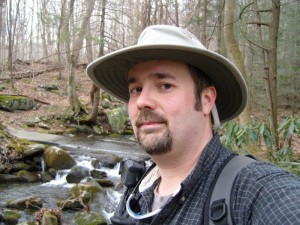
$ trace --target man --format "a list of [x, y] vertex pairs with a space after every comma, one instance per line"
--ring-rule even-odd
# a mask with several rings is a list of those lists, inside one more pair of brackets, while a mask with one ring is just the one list
[[[185, 225], [204, 224], [204, 208], [213, 180], [225, 161], [233, 155], [232, 151], [221, 145], [217, 130], [221, 123], [237, 117], [245, 107], [247, 99], [247, 89], [243, 77], [233, 64], [223, 57], [207, 49], [190, 33], [178, 27], [162, 25], [155, 25], [147, 28], [142, 32], [137, 45], [116, 51], [98, 59], [88, 66], [87, 73], [94, 82], [109, 93], [128, 103], [128, 110], [135, 134], [140, 145], [151, 157], [155, 163], [135, 187], [128, 190], [125, 194], [112, 220], [113, 224], [180, 224]], [[249, 165], [240, 172], [233, 187], [232, 195], [234, 202], [232, 210], [232, 214], [235, 224], [300, 224], [300, 183], [299, 179], [275, 166], [260, 162], [256, 162]]]

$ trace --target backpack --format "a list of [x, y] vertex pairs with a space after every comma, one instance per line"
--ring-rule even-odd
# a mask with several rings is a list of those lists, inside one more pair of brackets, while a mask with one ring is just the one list
[[251, 163], [257, 161], [250, 156], [242, 156], [234, 155], [224, 162], [224, 163], [221, 169], [220, 169], [213, 182], [212, 187], [208, 195], [204, 211], [204, 225], [234, 225], [231, 212], [232, 202], [232, 188], [239, 172], [245, 167]]

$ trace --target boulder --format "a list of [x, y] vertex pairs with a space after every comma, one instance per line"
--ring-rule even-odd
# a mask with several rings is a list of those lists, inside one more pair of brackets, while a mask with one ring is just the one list
[[33, 167], [25, 163], [21, 162], [14, 162], [16, 163], [12, 163], [11, 167], [11, 171], [15, 171], [16, 172], [22, 170], [26, 170], [28, 171], [33, 170]]
[[42, 172], [41, 175], [41, 180], [44, 182], [50, 182], [52, 179], [53, 181], [53, 179], [52, 175], [48, 172]]
[[31, 144], [27, 146], [23, 153], [24, 156], [27, 157], [31, 157], [35, 155], [41, 154], [45, 151], [45, 147], [46, 148], [44, 144]]
[[82, 210], [84, 208], [84, 204], [78, 199], [69, 199], [65, 201], [59, 201], [57, 204], [58, 206], [62, 208], [62, 210]]
[[106, 219], [100, 214], [99, 213], [94, 211], [90, 211], [90, 212], [85, 211], [76, 214], [74, 220], [75, 218], [76, 225], [107, 225]]
[[26, 179], [26, 181], [31, 183], [38, 182], [40, 179], [37, 173], [31, 172], [25, 170], [21, 170], [16, 174], [20, 177], [22, 177]]
[[92, 163], [93, 167], [97, 169], [101, 167], [104, 167], [112, 169], [113, 168], [124, 158], [121, 158], [121, 157], [109, 154], [103, 154], [96, 159], [92, 161]]
[[0, 95], [0, 109], [7, 111], [12, 112], [16, 110], [29, 110], [33, 109], [36, 105], [36, 102], [32, 98], [21, 96], [14, 96], [4, 95]]
[[56, 146], [51, 146], [46, 149], [44, 153], [44, 159], [46, 164], [48, 168], [53, 168], [57, 170], [64, 169], [69, 169], [75, 165], [76, 163], [74, 159], [64, 150]]
[[27, 180], [23, 177], [18, 176], [13, 174], [0, 174], [0, 183], [9, 182], [27, 182]]
[[125, 118], [123, 112], [121, 108], [116, 108], [107, 112], [107, 113], [109, 124], [111, 128], [112, 132], [119, 134], [122, 134], [125, 128]]
[[18, 213], [14, 211], [8, 210], [9, 211], [5, 211], [3, 215], [3, 220], [4, 224], [7, 224], [12, 225], [17, 224], [19, 219], [21, 218], [21, 214]]
[[77, 165], [73, 167], [72, 166], [71, 170], [66, 177], [67, 182], [70, 183], [78, 183], [83, 179], [86, 177], [88, 177], [90, 174], [89, 170], [85, 167], [79, 166]]
[[73, 197], [73, 198], [80, 199], [85, 203], [89, 203], [90, 202], [95, 198], [98, 193], [105, 193], [105, 190], [96, 182], [86, 182], [84, 183], [77, 184], [71, 188], [71, 193]]
[[90, 171], [91, 177], [98, 179], [102, 179], [107, 177], [107, 173], [103, 171], [97, 170], [92, 170]]
[[105, 98], [104, 98], [101, 103], [101, 106], [106, 109], [108, 109], [110, 107], [111, 103], [109, 99]]
[[114, 185], [114, 184], [111, 180], [107, 179], [95, 179], [95, 181], [101, 185], [103, 187], [113, 187]]
[[41, 225], [58, 225], [58, 220], [56, 216], [51, 213], [51, 212], [48, 211], [44, 213], [42, 218], [42, 222]]
[[22, 210], [29, 209], [37, 210], [43, 207], [42, 199], [34, 196], [29, 196], [31, 197], [27, 197], [14, 200], [8, 201], [6, 202], [6, 206], [7, 208], [20, 209]]

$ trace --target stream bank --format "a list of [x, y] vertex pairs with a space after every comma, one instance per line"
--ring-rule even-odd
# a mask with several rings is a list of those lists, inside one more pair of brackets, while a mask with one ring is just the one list
[[[91, 171], [92, 167], [93, 161], [112, 156], [116, 156], [122, 158], [128, 158], [143, 159], [147, 158], [146, 154], [142, 152], [135, 140], [130, 136], [109, 137], [107, 136], [64, 136], [10, 129], [9, 132], [18, 138], [24, 139], [49, 145], [59, 146], [68, 152], [75, 160], [76, 164]], [[66, 182], [66, 174], [71, 170], [61, 170], [57, 172], [55, 180], [44, 183], [40, 182], [30, 183], [4, 183], [0, 184], [0, 203], [5, 202], [9, 200], [22, 198], [34, 195], [42, 199], [43, 203], [43, 208], [56, 208], [59, 200], [69, 198], [71, 188], [75, 186]], [[100, 212], [104, 216], [107, 221], [112, 214], [119, 200], [122, 193], [122, 189], [119, 185], [118, 164], [111, 168], [104, 166], [97, 168], [108, 175], [106, 177], [114, 183], [114, 187], [104, 187], [104, 194], [96, 198], [89, 206], [92, 211]], [[75, 212], [71, 210], [63, 211], [62, 222], [63, 225], [70, 225], [75, 224], [74, 217]], [[28, 221], [33, 221], [34, 215], [25, 211], [19, 212], [22, 216], [18, 221], [19, 224]], [[0, 210], [2, 208], [0, 204]]]

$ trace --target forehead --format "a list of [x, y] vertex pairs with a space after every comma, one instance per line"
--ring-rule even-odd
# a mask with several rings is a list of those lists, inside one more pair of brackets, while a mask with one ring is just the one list
[[[187, 64], [182, 62], [167, 60], [150, 60], [152, 61], [148, 61], [137, 64], [130, 68], [127, 75], [128, 80], [132, 78], [139, 79], [139, 78], [147, 75], [168, 74], [175, 77], [178, 76], [185, 76], [186, 74], [190, 74], [188, 68]], [[158, 78], [162, 78], [161, 76], [157, 76]]]

